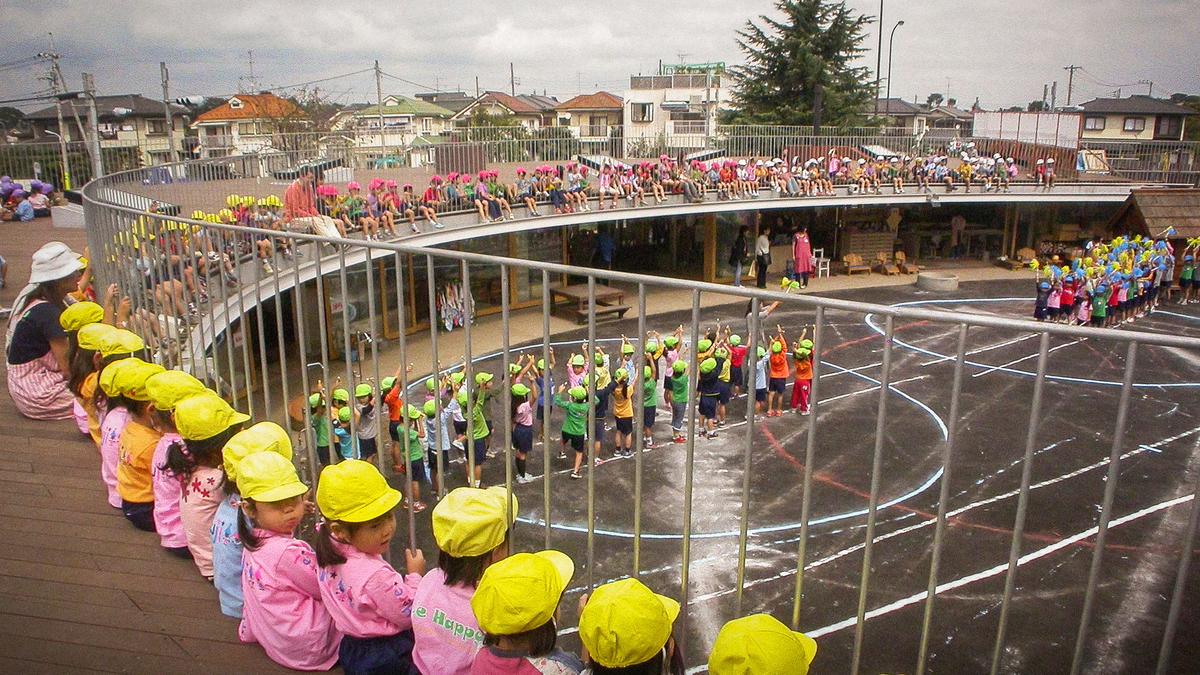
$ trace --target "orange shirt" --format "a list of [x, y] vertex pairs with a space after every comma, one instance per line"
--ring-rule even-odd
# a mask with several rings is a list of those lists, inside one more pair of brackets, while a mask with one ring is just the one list
[[401, 387], [396, 386], [384, 396], [384, 402], [388, 408], [389, 420], [392, 422], [401, 422], [401, 414], [403, 407], [403, 402], [400, 396]]
[[799, 381], [812, 379], [812, 360], [809, 358], [798, 360], [794, 359], [796, 365], [795, 370], [795, 379]]
[[769, 377], [774, 378], [787, 378], [790, 372], [787, 355], [783, 353], [776, 354], [772, 353], [769, 358]]
[[80, 403], [87, 415], [89, 434], [98, 448], [100, 443], [100, 417], [94, 404], [94, 394], [99, 381], [97, 372], [92, 372], [85, 378], [80, 387], [81, 392]]
[[123, 431], [119, 443], [119, 462], [117, 472], [118, 493], [123, 500], [132, 503], [154, 503], [151, 468], [155, 448], [161, 436], [159, 432], [136, 421], [131, 419]]

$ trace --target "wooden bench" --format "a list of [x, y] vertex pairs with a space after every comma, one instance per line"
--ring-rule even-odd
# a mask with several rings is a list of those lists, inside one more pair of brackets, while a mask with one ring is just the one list
[[879, 251], [876, 255], [875, 265], [872, 270], [888, 276], [894, 275], [899, 275], [900, 271], [897, 265], [893, 263], [891, 258], [886, 251]]
[[[597, 323], [608, 320], [617, 320], [622, 319], [627, 312], [631, 309], [631, 306], [620, 304], [608, 304], [597, 302], [595, 308], [595, 314]], [[586, 324], [588, 320], [588, 310], [575, 308], [573, 311], [577, 324], [582, 325]]]
[[907, 261], [906, 254], [902, 251], [896, 251], [894, 255], [895, 263], [902, 274], [917, 274], [920, 270], [919, 266], [913, 262]]
[[843, 257], [843, 262], [845, 269], [847, 275], [851, 275], [861, 272], [869, 275], [871, 272], [871, 267], [865, 263], [860, 255], [856, 254], [848, 254]]
[[1006, 267], [1011, 270], [1017, 270], [1028, 267], [1030, 261], [1036, 259], [1036, 252], [1033, 248], [1020, 248], [1016, 253], [1015, 257], [999, 262], [1000, 265]]

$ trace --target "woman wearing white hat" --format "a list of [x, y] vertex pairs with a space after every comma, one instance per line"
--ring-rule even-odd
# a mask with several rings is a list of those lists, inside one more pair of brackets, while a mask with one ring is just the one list
[[78, 290], [79, 280], [86, 263], [80, 255], [61, 242], [49, 242], [33, 254], [29, 283], [22, 289], [12, 307], [6, 338], [6, 356], [8, 389], [18, 412], [32, 419], [68, 419], [72, 417], [73, 396], [66, 385], [69, 369], [67, 359], [68, 339], [59, 322], [59, 316], [68, 304], [68, 294]]

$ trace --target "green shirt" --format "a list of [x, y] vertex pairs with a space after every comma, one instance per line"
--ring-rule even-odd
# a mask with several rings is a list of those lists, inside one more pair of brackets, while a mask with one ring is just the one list
[[562, 428], [562, 433], [577, 436], [585, 435], [589, 404], [585, 402], [576, 402], [572, 400], [563, 398], [560, 394], [555, 394], [554, 403], [565, 410], [566, 414]]
[[688, 399], [688, 383], [689, 378], [687, 372], [678, 375], [674, 375], [671, 381], [673, 401], [675, 403], [685, 403]]
[[656, 379], [644, 380], [643, 387], [643, 407], [646, 408], [656, 407], [658, 402], [657, 383]]
[[312, 421], [312, 425], [315, 431], [316, 439], [316, 445], [319, 447], [328, 447], [330, 444], [330, 420], [325, 412], [318, 416], [313, 416]]
[[418, 461], [424, 459], [424, 447], [417, 426], [418, 422], [410, 422], [410, 426], [408, 434], [408, 459], [411, 461]]
[[1103, 294], [1098, 293], [1094, 295], [1092, 300], [1093, 310], [1093, 317], [1106, 318], [1107, 314], [1107, 306], [1109, 295], [1107, 292]]
[[486, 438], [490, 433], [484, 413], [484, 407], [488, 398], [486, 394], [479, 394], [476, 398], [472, 411], [472, 438], [476, 440]]

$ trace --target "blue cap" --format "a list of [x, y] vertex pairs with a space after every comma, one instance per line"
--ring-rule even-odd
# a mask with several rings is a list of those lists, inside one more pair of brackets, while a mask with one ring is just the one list
[[1050, 285], [1049, 282], [1044, 281], [1039, 284], [1039, 286], [1042, 290], [1046, 290], [1050, 289]]

